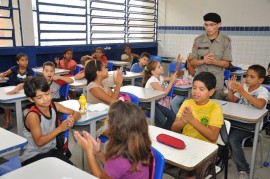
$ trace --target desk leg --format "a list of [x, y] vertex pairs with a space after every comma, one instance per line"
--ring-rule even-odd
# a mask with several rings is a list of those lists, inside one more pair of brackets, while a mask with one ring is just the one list
[[151, 105], [150, 116], [151, 114], [150, 121], [150, 125], [154, 125], [155, 123], [155, 100], [151, 101]]
[[131, 81], [131, 85], [135, 86], [135, 78], [132, 78]]
[[258, 138], [259, 132], [259, 128], [262, 121], [260, 120], [261, 121], [256, 123], [254, 138], [253, 144], [252, 155], [251, 161], [250, 174], [250, 179], [253, 179], [254, 173], [255, 164], [256, 158], [256, 153]]
[[95, 122], [91, 122], [90, 125], [90, 133], [94, 139], [95, 137], [96, 139], [96, 122], [94, 121]]
[[22, 114], [22, 109], [21, 102], [19, 99], [18, 102], [17, 100], [15, 104], [16, 110], [17, 125], [17, 129], [18, 135], [22, 136], [23, 123]]

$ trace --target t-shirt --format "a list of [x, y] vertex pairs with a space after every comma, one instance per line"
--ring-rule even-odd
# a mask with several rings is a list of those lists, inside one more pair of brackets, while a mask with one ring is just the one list
[[[261, 98], [265, 100], [266, 102], [265, 106], [264, 107], [265, 109], [267, 104], [268, 98], [268, 90], [264, 87], [261, 86], [255, 90], [251, 92], [248, 92], [248, 87], [245, 83], [243, 86], [245, 91], [249, 93], [252, 96], [256, 98]], [[239, 99], [238, 103], [241, 104], [252, 106], [253, 106], [249, 101], [238, 93], [236, 92], [234, 95]]]
[[103, 55], [101, 58], [102, 59], [98, 59], [95, 57], [92, 59], [96, 60], [100, 60], [104, 62], [106, 64], [107, 64], [107, 60], [108, 61], [106, 57], [106, 56]]
[[103, 91], [108, 94], [110, 86], [109, 80], [108, 78], [102, 81], [103, 87], [100, 85], [92, 81], [92, 82], [88, 84], [87, 89], [87, 102], [91, 104], [104, 103], [103, 101], [97, 98], [93, 95], [90, 93], [90, 89], [92, 88], [96, 88], [97, 87], [101, 89], [99, 90], [103, 90]]
[[[130, 57], [126, 54], [122, 54], [121, 57], [121, 59], [122, 61]], [[128, 68], [130, 68], [132, 64], [134, 58], [132, 55], [131, 58], [129, 62], [130, 62], [130, 64], [125, 66]]]
[[107, 160], [104, 166], [104, 169], [107, 175], [114, 179], [148, 179], [149, 177], [149, 167], [147, 166], [143, 166], [141, 162], [139, 162], [139, 171], [136, 171], [132, 173], [130, 173], [130, 169], [132, 166], [132, 165], [128, 160], [128, 159], [122, 157], [118, 157], [116, 158]]
[[[186, 106], [191, 106], [193, 116], [202, 124], [207, 127], [209, 126], [213, 126], [219, 128], [223, 125], [224, 121], [223, 114], [221, 107], [216, 103], [210, 100], [207, 104], [201, 106], [197, 105], [193, 99], [189, 99], [189, 100], [184, 101], [180, 108], [179, 112], [177, 114], [177, 118], [181, 117], [183, 111]], [[182, 134], [195, 138], [212, 143], [211, 141], [210, 141], [206, 138], [190, 124], [188, 123], [187, 122], [183, 129]], [[217, 142], [212, 142], [215, 143]]]
[[[77, 65], [77, 63], [73, 60], [71, 59], [68, 64], [68, 66], [66, 69], [64, 63], [64, 59], [62, 59], [62, 61], [61, 59], [59, 64], [61, 69], [71, 70], [75, 70]], [[72, 73], [71, 75], [73, 75]]]
[[26, 78], [26, 77], [31, 76], [35, 75], [34, 74], [34, 71], [29, 67], [27, 67], [25, 72], [24, 73], [20, 73], [19, 68], [19, 66], [14, 66], [9, 69], [13, 72], [7, 77], [9, 78], [8, 83], [8, 85], [17, 85], [21, 83], [23, 83]]
[[64, 84], [66, 83], [62, 80], [54, 80], [56, 81], [52, 81], [50, 85], [50, 90], [52, 98], [53, 99], [59, 99], [60, 97], [60, 89], [63, 84]]
[[153, 89], [153, 87], [151, 85], [151, 83], [156, 82], [162, 87], [164, 87], [164, 80], [163, 76], [160, 75], [160, 80], [158, 80], [155, 76], [151, 76], [148, 80], [145, 86], [145, 88], [152, 88]]
[[143, 71], [145, 67], [143, 65], [142, 69], [139, 64], [139, 62], [134, 64], [133, 64], [130, 70], [132, 72], [140, 73], [143, 72]]

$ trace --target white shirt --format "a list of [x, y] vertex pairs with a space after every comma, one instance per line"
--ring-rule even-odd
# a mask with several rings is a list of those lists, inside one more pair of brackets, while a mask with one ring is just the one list
[[161, 87], [164, 87], [164, 80], [163, 76], [160, 76], [160, 80], [158, 80], [155, 76], [151, 76], [151, 78], [149, 78], [145, 86], [145, 88], [152, 88], [153, 89], [153, 87], [151, 85], [151, 83], [157, 82]]
[[[122, 54], [121, 57], [121, 59], [122, 61], [130, 57], [126, 54]], [[126, 66], [126, 67], [130, 68], [132, 64], [134, 58], [133, 57], [132, 55], [131, 57], [130, 64]]]

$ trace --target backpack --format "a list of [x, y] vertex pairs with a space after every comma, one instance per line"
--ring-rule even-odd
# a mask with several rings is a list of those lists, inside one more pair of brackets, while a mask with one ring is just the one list
[[[69, 158], [71, 157], [71, 153], [68, 147], [68, 134], [69, 130], [67, 130], [60, 133], [56, 136], [56, 148], [61, 151], [64, 155]], [[62, 119], [62, 117], [61, 113], [57, 111], [54, 103], [51, 103], [49, 107], [54, 109], [56, 112], [56, 127], [58, 127], [61, 123], [61, 122], [65, 120], [66, 119]], [[40, 111], [35, 107], [37, 106], [33, 106], [28, 110], [27, 115], [29, 112], [33, 112], [37, 113], [41, 118], [41, 114]], [[25, 123], [26, 114], [24, 117], [24, 121]], [[28, 131], [30, 130], [25, 126]]]

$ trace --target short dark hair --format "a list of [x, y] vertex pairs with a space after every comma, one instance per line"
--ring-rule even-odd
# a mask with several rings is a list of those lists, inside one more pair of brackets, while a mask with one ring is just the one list
[[195, 81], [199, 81], [205, 84], [206, 88], [209, 90], [214, 89], [216, 86], [216, 78], [212, 73], [208, 72], [202, 72], [198, 74], [194, 77], [193, 84]]
[[259, 78], [264, 78], [266, 75], [266, 70], [263, 66], [255, 64], [256, 65], [253, 65], [249, 66], [248, 70], [253, 70], [258, 74]]
[[28, 58], [28, 56], [27, 55], [23, 53], [18, 53], [20, 54], [17, 54], [15, 58], [17, 62], [21, 59], [19, 58], [21, 58], [25, 56]]
[[43, 63], [43, 71], [45, 67], [46, 66], [50, 66], [54, 68], [55, 70], [55, 64], [54, 63], [50, 61], [47, 61]]
[[131, 46], [128, 44], [127, 43], [124, 47], [124, 51], [126, 48], [130, 48], [131, 50]]
[[65, 54], [69, 51], [73, 52], [74, 51], [70, 48], [66, 48], [68, 49], [65, 49], [64, 54]]
[[25, 82], [24, 83], [24, 92], [27, 97], [34, 98], [36, 95], [36, 91], [38, 90], [42, 90], [40, 91], [45, 92], [49, 91], [50, 87], [50, 86], [44, 76], [33, 76], [35, 77], [30, 77], [26, 78]]
[[88, 62], [85, 68], [85, 77], [87, 80], [87, 84], [88, 84], [95, 80], [97, 76], [97, 71], [101, 71], [102, 65], [103, 64], [105, 64], [100, 60], [93, 60], [89, 62]]
[[102, 52], [104, 55], [104, 51], [102, 47], [98, 47], [94, 50], [94, 54], [96, 51], [97, 50], [103, 51]]
[[150, 54], [146, 52], [143, 52], [140, 57], [140, 58], [147, 57], [149, 60], [150, 58]]

